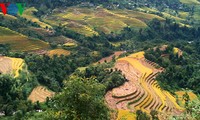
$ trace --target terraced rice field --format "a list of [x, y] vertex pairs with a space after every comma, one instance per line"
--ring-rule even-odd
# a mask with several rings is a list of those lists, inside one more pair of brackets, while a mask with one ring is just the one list
[[42, 86], [36, 86], [38, 87], [34, 88], [30, 95], [29, 94], [28, 100], [31, 100], [33, 103], [38, 101], [41, 102], [45, 102], [47, 97], [51, 98], [52, 97], [53, 97], [55, 93], [48, 90], [46, 87]]
[[163, 68], [156, 69], [157, 64], [147, 60], [144, 57], [144, 52], [142, 51], [137, 53], [136, 53], [123, 58], [118, 59], [115, 65], [115, 68], [122, 71], [122, 72], [129, 81], [127, 82], [123, 85], [108, 92], [105, 96], [106, 101], [109, 107], [113, 109], [117, 109], [119, 112], [118, 117], [124, 115], [125, 117], [127, 113], [120, 112], [121, 110], [124, 111], [130, 111], [134, 112], [139, 109], [148, 113], [152, 110], [156, 110], [166, 115], [167, 114], [174, 114], [174, 113], [178, 114], [185, 110], [177, 104], [176, 101], [175, 97], [168, 92], [164, 90], [162, 90], [155, 79], [156, 75], [164, 70]]
[[12, 61], [12, 67], [13, 73], [15, 76], [13, 77], [18, 77], [19, 75], [20, 69], [21, 71], [24, 64], [25, 64], [23, 59], [19, 58], [10, 58]]
[[70, 55], [70, 51], [62, 49], [53, 49], [55, 50], [50, 50], [48, 53], [48, 55], [52, 57], [54, 55], [58, 55], [59, 56], [63, 55], [66, 56]]
[[76, 41], [72, 39], [65, 36], [59, 35], [61, 36], [56, 36], [52, 35], [55, 33], [52, 31], [47, 29], [32, 27], [28, 27], [30, 28], [20, 28], [20, 31], [27, 31], [27, 30], [31, 32], [33, 32], [43, 37], [45, 41], [50, 42], [48, 43], [53, 43], [62, 45], [70, 47], [78, 46], [77, 45]]
[[162, 14], [163, 14], [165, 18], [170, 18], [175, 20], [179, 22], [182, 21], [183, 21], [185, 20], [179, 17], [177, 17], [165, 12], [162, 12]]
[[0, 73], [5, 74], [10, 74], [15, 76], [13, 77], [18, 77], [19, 75], [20, 70], [24, 69], [22, 68], [24, 65], [25, 64], [23, 59], [19, 58], [4, 57], [0, 57]]
[[31, 51], [43, 49], [46, 49], [50, 46], [47, 43], [40, 40], [33, 40], [29, 38], [28, 37], [11, 30], [7, 28], [1, 27], [0, 28], [0, 44], [9, 44], [12, 51]]
[[185, 4], [200, 4], [200, 2], [197, 0], [181, 0], [179, 1]]
[[98, 36], [98, 33], [95, 31], [90, 27], [76, 22], [68, 22], [70, 23], [66, 24], [66, 27], [70, 28], [72, 30], [77, 32], [78, 33], [82, 34], [86, 36], [91, 36], [95, 35]]
[[33, 22], [35, 22], [43, 28], [46, 28], [46, 26], [49, 28], [53, 28], [51, 26], [43, 22], [42, 22], [37, 18], [33, 15], [33, 12], [37, 12], [38, 10], [33, 7], [26, 9], [23, 14], [22, 17], [23, 17]]
[[2, 16], [6, 19], [10, 20], [11, 19], [18, 19], [16, 17], [8, 14], [4, 15], [2, 14], [4, 13], [0, 12], [0, 16]]
[[125, 17], [136, 18], [143, 21], [155, 19], [153, 18], [157, 18], [159, 20], [164, 21], [165, 19], [159, 16], [152, 14], [141, 12], [137, 11], [125, 10], [116, 10], [111, 12], [115, 13], [117, 16], [118, 14]]
[[11, 73], [12, 69], [12, 60], [8, 58], [4, 57], [0, 57], [0, 73], [4, 74], [8, 74]]
[[89, 36], [98, 35], [97, 31], [95, 30], [102, 31], [108, 34], [108, 33], [115, 32], [117, 33], [121, 31], [124, 27], [131, 26], [138, 28], [143, 28], [147, 26], [145, 22], [154, 18], [157, 18], [161, 20], [165, 20], [164, 19], [156, 15], [134, 11], [129, 11], [123, 12], [118, 10], [116, 11], [111, 11], [106, 9], [100, 8], [89, 8], [91, 9], [86, 8], [70, 7], [67, 9], [55, 9], [52, 14], [44, 17], [43, 20], [50, 24], [54, 25], [58, 25], [61, 24], [72, 30], [84, 35]]
[[145, 7], [146, 8], [140, 8], [136, 10], [110, 10], [104, 9], [100, 7], [96, 8], [89, 8], [73, 7], [69, 7], [66, 9], [56, 9], [49, 15], [43, 17], [43, 21], [44, 21], [49, 24], [59, 26], [60, 24], [74, 31], [83, 35], [88, 36], [98, 35], [97, 31], [101, 31], [107, 34], [112, 33], [110, 32], [119, 33], [125, 27], [129, 26], [137, 28], [144, 28], [148, 25], [145, 23], [155, 18], [159, 19], [159, 20], [164, 22], [165, 18], [170, 18], [174, 19], [184, 26], [184, 23], [180, 23], [186, 19], [184, 18], [171, 15], [166, 12], [163, 12], [163, 17], [161, 17], [155, 14], [151, 14], [150, 12], [159, 12], [158, 10]]
[[[183, 27], [185, 26], [187, 27], [191, 27], [190, 25], [182, 23], [186, 20], [186, 17], [190, 14], [187, 12], [179, 11], [179, 15], [177, 16], [170, 14], [170, 13], [167, 9], [165, 12], [161, 12], [163, 16], [161, 17], [159, 16], [155, 18], [162, 20], [161, 21], [164, 19], [169, 18], [175, 20], [179, 25]], [[154, 8], [143, 7], [141, 8], [137, 8], [138, 11], [148, 13], [153, 13], [151, 14], [150, 15], [154, 14], [152, 15], [155, 15], [155, 13], [160, 13], [160, 11]], [[151, 18], [150, 16], [149, 18]]]

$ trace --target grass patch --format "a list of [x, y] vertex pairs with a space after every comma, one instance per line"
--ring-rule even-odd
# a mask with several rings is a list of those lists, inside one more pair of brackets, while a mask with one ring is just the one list
[[136, 120], [136, 114], [131, 112], [128, 110], [118, 110], [118, 115], [117, 120]]

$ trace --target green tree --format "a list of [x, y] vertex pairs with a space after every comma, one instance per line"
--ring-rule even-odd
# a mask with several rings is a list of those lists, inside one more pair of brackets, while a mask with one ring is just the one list
[[199, 99], [192, 101], [188, 102], [188, 107], [186, 111], [180, 115], [178, 116], [170, 116], [173, 117], [172, 119], [176, 118], [174, 119], [181, 120], [200, 120], [200, 113], [199, 115], [200, 111], [200, 100]]
[[[85, 120], [107, 120], [109, 119], [109, 115], [108, 110], [104, 103], [103, 96], [105, 92], [105, 86], [101, 84], [97, 83], [95, 79], [84, 79], [76, 77], [72, 78], [71, 78], [69, 82], [67, 82], [67, 83], [64, 90], [62, 94], [58, 95], [55, 99], [55, 107], [52, 114], [47, 118], [50, 119], [56, 119]], [[49, 111], [50, 114], [52, 111]]]
[[1, 92], [0, 97], [0, 112], [5, 112], [5, 115], [12, 115], [12, 114], [14, 110], [14, 101], [12, 100], [15, 100], [17, 95], [17, 92], [15, 87], [16, 85], [16, 83], [14, 79], [7, 75], [0, 75], [0, 94]]
[[183, 99], [185, 102], [185, 107], [187, 111], [189, 111], [188, 108], [189, 110], [188, 105], [190, 100], [189, 96], [187, 92], [186, 91], [184, 95], [183, 93]]
[[136, 120], [150, 120], [150, 118], [146, 113], [141, 111], [142, 110], [137, 110], [136, 113]]
[[150, 114], [152, 118], [152, 120], [159, 120], [157, 114], [158, 116], [158, 112], [156, 110], [152, 110], [150, 113]]

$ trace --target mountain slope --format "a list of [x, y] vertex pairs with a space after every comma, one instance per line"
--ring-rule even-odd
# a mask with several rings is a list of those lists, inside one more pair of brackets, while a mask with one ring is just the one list
[[184, 108], [180, 107], [176, 102], [176, 100], [174, 96], [167, 91], [161, 89], [157, 82], [155, 78], [157, 74], [163, 71], [163, 67], [158, 69], [154, 67], [158, 66], [156, 64], [145, 59], [144, 56], [144, 52], [139, 52], [123, 58], [118, 59], [115, 65], [115, 68], [121, 71], [126, 77], [129, 81], [127, 82], [123, 85], [108, 92], [105, 96], [106, 101], [108, 104], [112, 109], [121, 110], [127, 110], [136, 112], [137, 110], [141, 110], [150, 114], [151, 110], [156, 110], [165, 115], [166, 116], [172, 114], [179, 114], [184, 111]]
[[11, 30], [7, 28], [1, 27], [0, 28], [0, 44], [9, 44], [12, 51], [32, 51], [36, 50], [45, 49], [49, 47], [49, 45], [47, 43], [40, 40], [36, 40], [29, 38], [26, 36]]

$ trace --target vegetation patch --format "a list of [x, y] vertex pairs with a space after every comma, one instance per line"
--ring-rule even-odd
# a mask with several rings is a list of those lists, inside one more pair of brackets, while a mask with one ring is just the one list
[[178, 91], [174, 93], [177, 95], [177, 99], [179, 104], [184, 107], [185, 105], [185, 101], [186, 103], [185, 98], [186, 100], [185, 96], [186, 97], [185, 95], [188, 95], [189, 96], [189, 100], [190, 102], [196, 100], [198, 100], [198, 98], [196, 94], [195, 94], [191, 91]]
[[48, 53], [49, 56], [53, 57], [55, 55], [59, 56], [63, 55], [66, 56], [70, 55], [70, 51], [62, 49], [53, 49], [55, 50], [50, 50]]
[[165, 18], [173, 19], [179, 22], [184, 21], [184, 19], [177, 17], [165, 12], [162, 12], [162, 14], [164, 15], [164, 19]]
[[91, 37], [95, 35], [98, 35], [98, 33], [88, 26], [81, 24], [80, 24], [76, 22], [71, 22], [65, 25], [67, 26], [67, 27], [72, 30], [77, 32], [78, 33], [89, 37], [90, 36]]
[[197, 0], [181, 0], [179, 1], [185, 4], [198, 4], [199, 6], [200, 2]]
[[117, 120], [136, 120], [136, 114], [128, 110], [119, 110], [118, 113]]

